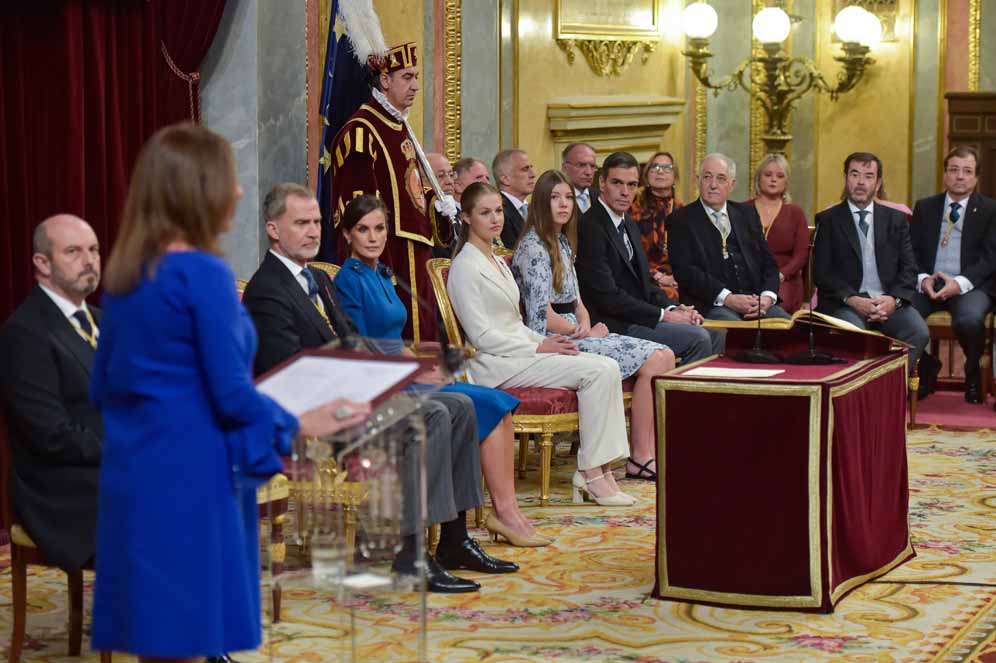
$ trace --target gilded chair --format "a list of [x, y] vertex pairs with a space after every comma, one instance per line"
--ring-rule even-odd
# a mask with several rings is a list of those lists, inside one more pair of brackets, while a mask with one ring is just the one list
[[[948, 341], [948, 350], [945, 364], [948, 370], [946, 378], [950, 379], [953, 375], [955, 360], [955, 346], [957, 339], [952, 326], [952, 321], [950, 313], [946, 311], [938, 311], [927, 316], [926, 321], [930, 335], [930, 340], [933, 357], [940, 358], [940, 341]], [[980, 361], [980, 371], [982, 395], [984, 400], [994, 392], [992, 361], [992, 354], [994, 330], [994, 312], [989, 312], [985, 318], [986, 336], [984, 346], [983, 355]]]
[[[12, 452], [8, 436], [5, 418], [0, 414], [0, 515], [9, 532], [11, 565], [13, 624], [7, 659], [9, 663], [19, 663], [26, 634], [27, 591], [27, 565], [33, 565], [58, 568], [48, 561], [27, 532], [17, 521], [10, 495], [10, 478], [12, 459]], [[83, 619], [83, 570], [67, 572], [69, 594], [68, 611], [69, 656], [79, 656], [81, 652]], [[112, 658], [111, 652], [100, 652], [100, 663], [110, 663]], [[92, 571], [94, 567], [91, 560], [83, 569]]]
[[[560, 433], [577, 433], [579, 429], [578, 402], [576, 392], [570, 389], [550, 388], [515, 388], [503, 390], [519, 399], [520, 405], [513, 417], [514, 430], [519, 441], [519, 477], [524, 478], [529, 442], [532, 436], [539, 436], [540, 445], [540, 504], [544, 506], [548, 505], [552, 457], [554, 446], [554, 436]], [[438, 258], [426, 261], [442, 319], [450, 339], [457, 344], [463, 344], [463, 333], [452, 307], [446, 287], [451, 260]], [[624, 382], [624, 402], [628, 405], [631, 399], [632, 380]], [[511, 261], [511, 252], [499, 252], [507, 262]]]

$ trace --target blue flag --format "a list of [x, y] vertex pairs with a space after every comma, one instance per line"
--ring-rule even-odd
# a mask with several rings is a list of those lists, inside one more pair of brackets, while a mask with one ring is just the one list
[[317, 197], [321, 211], [323, 227], [321, 247], [317, 258], [322, 261], [338, 263], [349, 256], [337, 257], [335, 229], [333, 222], [334, 209], [333, 202], [335, 198], [332, 189], [332, 147], [335, 137], [341, 128], [370, 95], [370, 85], [369, 70], [365, 63], [359, 63], [346, 34], [337, 39], [334, 28], [339, 4], [338, 0], [333, 0], [331, 11], [318, 117], [322, 127], [322, 135], [318, 160]]

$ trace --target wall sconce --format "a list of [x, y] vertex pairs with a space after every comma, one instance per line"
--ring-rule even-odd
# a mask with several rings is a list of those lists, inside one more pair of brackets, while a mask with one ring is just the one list
[[854, 88], [860, 80], [866, 67], [875, 62], [869, 55], [871, 47], [881, 40], [882, 25], [874, 14], [857, 5], [846, 6], [836, 16], [833, 28], [840, 40], [843, 53], [833, 59], [842, 64], [834, 85], [829, 84], [811, 60], [799, 57], [789, 57], [781, 47], [791, 29], [791, 18], [779, 7], [767, 7], [758, 12], [752, 23], [753, 36], [760, 42], [762, 51], [743, 61], [732, 74], [716, 82], [711, 79], [707, 60], [714, 55], [708, 49], [709, 39], [719, 26], [716, 10], [703, 0], [687, 5], [682, 16], [682, 27], [688, 39], [687, 49], [682, 54], [689, 59], [692, 73], [701, 84], [717, 93], [721, 90], [734, 90], [739, 86], [761, 103], [767, 118], [766, 133], [761, 137], [769, 152], [783, 154], [792, 137], [785, 129], [797, 102], [812, 90], [828, 93], [832, 100]]

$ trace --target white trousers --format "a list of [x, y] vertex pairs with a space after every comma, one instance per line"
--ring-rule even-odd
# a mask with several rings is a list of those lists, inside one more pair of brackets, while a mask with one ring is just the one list
[[528, 368], [502, 383], [500, 388], [516, 388], [539, 387], [572, 389], [576, 391], [579, 403], [580, 433], [580, 444], [577, 461], [578, 468], [586, 471], [629, 456], [620, 373], [618, 365], [613, 359], [588, 353], [582, 353], [576, 356], [562, 355], [544, 356]]

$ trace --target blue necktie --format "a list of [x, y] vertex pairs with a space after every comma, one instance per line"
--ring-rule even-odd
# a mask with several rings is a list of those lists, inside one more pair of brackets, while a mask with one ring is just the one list
[[952, 224], [956, 224], [960, 218], [959, 210], [961, 206], [959, 202], [952, 202], [950, 206], [950, 210], [949, 219]]
[[587, 212], [590, 206], [589, 191], [585, 188], [576, 198], [579, 209], [581, 213]]
[[302, 277], [305, 279], [308, 287], [308, 297], [318, 306], [318, 294], [319, 292], [316, 280], [313, 275], [306, 266], [301, 272]]
[[868, 234], [869, 225], [865, 219], [869, 212], [866, 210], [858, 210], [859, 218], [858, 224], [860, 229], [866, 238]]
[[521, 206], [518, 210], [523, 219], [526, 219], [528, 214], [528, 203], [524, 202], [523, 202]]

